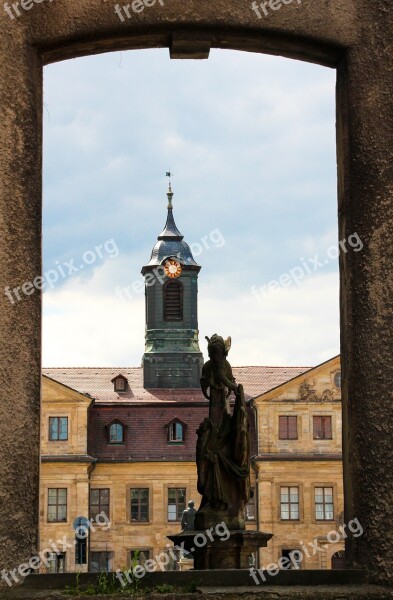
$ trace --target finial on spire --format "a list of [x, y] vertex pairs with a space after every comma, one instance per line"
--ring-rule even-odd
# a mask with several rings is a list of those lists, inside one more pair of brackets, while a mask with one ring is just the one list
[[171, 178], [173, 175], [170, 171], [165, 173], [167, 174], [166, 175], [169, 179], [169, 186], [167, 194], [168, 198], [168, 209], [172, 209], [173, 207], [172, 202], [173, 194], [171, 186]]

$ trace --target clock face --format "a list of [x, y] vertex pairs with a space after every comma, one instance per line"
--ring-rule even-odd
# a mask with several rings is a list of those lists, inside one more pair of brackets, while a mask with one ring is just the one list
[[165, 271], [166, 275], [170, 278], [176, 278], [180, 276], [182, 272], [182, 268], [181, 264], [177, 261], [173, 259], [170, 259], [166, 261], [165, 266]]

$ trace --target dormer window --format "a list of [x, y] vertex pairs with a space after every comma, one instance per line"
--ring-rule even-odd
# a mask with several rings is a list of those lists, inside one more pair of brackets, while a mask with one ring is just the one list
[[125, 440], [126, 425], [117, 419], [106, 425], [108, 440], [108, 444], [123, 444]]
[[114, 391], [120, 393], [122, 393], [126, 392], [128, 386], [128, 382], [127, 378], [120, 374], [119, 375], [112, 379], [111, 381], [114, 385]]
[[168, 431], [168, 443], [183, 443], [185, 438], [185, 434], [186, 426], [180, 420], [176, 419], [167, 425]]

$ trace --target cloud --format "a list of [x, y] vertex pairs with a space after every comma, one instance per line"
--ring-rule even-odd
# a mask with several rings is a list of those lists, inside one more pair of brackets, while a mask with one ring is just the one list
[[281, 287], [276, 291], [268, 293], [259, 299], [252, 295], [250, 287], [236, 295], [231, 294], [230, 285], [217, 290], [213, 283], [200, 299], [199, 314], [201, 337], [217, 332], [223, 336], [232, 335], [231, 363], [238, 366], [257, 365], [313, 366], [339, 353], [339, 302], [338, 279], [335, 273], [313, 275], [299, 284], [286, 288]]
[[[138, 365], [143, 351], [144, 315], [137, 298], [130, 314], [119, 300], [109, 297], [116, 285], [124, 286], [138, 277], [166, 220], [165, 170], [173, 169], [175, 219], [187, 242], [196, 243], [218, 227], [227, 241], [221, 249], [212, 248], [198, 259], [202, 267], [199, 298], [202, 307], [207, 293], [213, 308], [219, 300], [223, 288], [235, 304], [253, 284], [261, 285], [293, 267], [301, 258], [324, 252], [337, 236], [336, 166], [335, 151], [334, 70], [277, 57], [229, 51], [213, 51], [208, 61], [170, 61], [164, 49], [105, 54], [59, 63], [45, 67], [44, 184], [44, 271], [112, 238], [116, 240], [121, 256], [109, 266], [97, 262], [83, 279], [65, 280], [56, 290], [45, 295], [44, 352], [51, 364], [65, 364], [71, 359], [81, 365], [91, 360], [85, 329], [99, 347], [96, 359], [108, 365], [119, 361]], [[107, 309], [117, 325], [121, 314], [130, 328], [130, 336], [119, 336], [116, 327], [103, 330]], [[263, 339], [267, 324], [258, 318], [243, 334]], [[330, 351], [333, 345], [322, 336], [314, 343], [316, 355]], [[338, 283], [337, 262], [332, 261], [325, 268]], [[325, 313], [336, 321], [330, 324], [334, 332], [339, 320], [335, 312]], [[276, 355], [272, 348], [270, 360], [286, 358], [282, 350]], [[226, 313], [230, 327], [235, 308]], [[297, 364], [294, 346], [288, 356]], [[134, 333], [142, 331], [142, 338], [136, 339]], [[92, 311], [81, 317], [88, 305]]]
[[[235, 365], [314, 365], [339, 353], [338, 300], [338, 283], [336, 274], [328, 273], [311, 276], [299, 285], [266, 294], [260, 301], [252, 295], [250, 287], [232, 293], [233, 283], [229, 278], [204, 280], [200, 272], [199, 317], [201, 348], [206, 358], [204, 336], [217, 332], [223, 336], [232, 335], [233, 343], [230, 360]], [[98, 266], [87, 285], [78, 277], [67, 280], [63, 286], [44, 293], [43, 363], [45, 367], [60, 366], [139, 366], [144, 352], [145, 310], [144, 290], [116, 293], [117, 287], [124, 288], [124, 267], [127, 262], [125, 256]], [[133, 285], [131, 279], [126, 285]]]

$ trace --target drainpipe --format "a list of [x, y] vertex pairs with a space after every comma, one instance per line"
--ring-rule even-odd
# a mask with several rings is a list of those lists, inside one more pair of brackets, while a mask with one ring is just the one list
[[[88, 519], [90, 519], [90, 489], [91, 475], [93, 472], [96, 466], [96, 459], [93, 460], [95, 461], [91, 463], [88, 467], [87, 473], [88, 475]], [[87, 554], [88, 554], [87, 558], [88, 572], [90, 572], [91, 565], [90, 558], [90, 545], [91, 535], [89, 531], [88, 540], [88, 545]]]
[[[89, 465], [87, 470], [88, 480], [88, 513], [87, 518], [90, 519], [90, 495], [91, 479], [91, 475], [96, 467], [96, 463], [97, 459], [93, 458], [93, 462]], [[86, 442], [86, 452], [87, 454], [89, 449], [88, 444], [89, 437], [90, 419], [90, 409], [94, 406], [95, 402], [95, 398], [93, 398], [87, 409], [87, 424], [86, 433], [87, 437]], [[89, 573], [91, 567], [90, 554], [90, 544], [91, 536], [90, 531], [88, 537], [87, 560], [87, 567]]]
[[[259, 517], [259, 468], [257, 463], [255, 459], [255, 457], [253, 457], [251, 461], [251, 466], [255, 472], [256, 473], [255, 496], [255, 516], [257, 525], [257, 529], [259, 532], [260, 528]], [[256, 561], [256, 568], [259, 568], [259, 551], [257, 552]]]
[[[257, 526], [257, 530], [260, 530], [259, 513], [259, 467], [255, 456], [251, 458], [251, 466], [256, 474], [255, 492], [254, 490], [255, 498], [255, 515]], [[254, 417], [255, 429], [256, 434], [257, 438], [257, 457], [259, 453], [259, 439], [258, 422], [258, 418], [257, 409], [254, 403], [254, 399], [251, 399], [249, 404], [252, 409]], [[259, 568], [259, 550], [256, 557], [256, 568]]]

